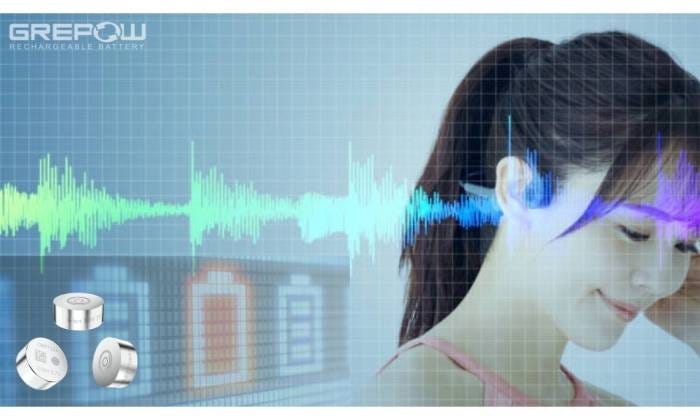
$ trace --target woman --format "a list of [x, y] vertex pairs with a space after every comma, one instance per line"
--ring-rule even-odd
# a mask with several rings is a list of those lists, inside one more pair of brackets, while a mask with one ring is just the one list
[[[500, 213], [497, 224], [476, 223], [473, 227], [453, 217], [431, 223], [406, 242], [400, 262], [411, 269], [398, 351], [379, 371], [376, 382], [365, 391], [366, 403], [388, 405], [628, 405], [627, 401], [579, 380], [560, 363], [568, 340], [590, 350], [606, 350], [615, 344], [630, 321], [641, 313], [700, 353], [700, 265], [696, 257], [699, 219], [697, 168], [700, 154], [700, 83], [662, 50], [634, 36], [618, 32], [584, 34], [559, 44], [525, 38], [507, 41], [485, 54], [470, 70], [449, 100], [436, 143], [416, 188], [449, 203], [467, 195], [474, 199], [494, 200]], [[534, 182], [550, 187], [532, 189]]]

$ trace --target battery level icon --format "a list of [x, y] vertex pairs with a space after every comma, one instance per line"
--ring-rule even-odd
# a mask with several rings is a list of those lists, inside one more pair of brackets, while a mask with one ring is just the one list
[[207, 265], [188, 281], [186, 301], [186, 310], [188, 334], [188, 352], [186, 358], [188, 365], [189, 389], [209, 391], [218, 388], [223, 392], [231, 387], [250, 382], [253, 374], [252, 329], [252, 291], [249, 282], [236, 266], [224, 263]]
[[[12, 354], [16, 351], [15, 346], [15, 298], [14, 283], [0, 275], [0, 352], [3, 356]], [[0, 378], [0, 405], [14, 405], [16, 396], [15, 389], [15, 377], [6, 373], [11, 372], [15, 367], [15, 359], [8, 357], [3, 357], [0, 361], [0, 370], [3, 374]]]
[[322, 305], [322, 288], [312, 284], [309, 275], [292, 274], [288, 285], [279, 286], [279, 309], [278, 313], [280, 329], [279, 341], [280, 345], [280, 376], [311, 373], [321, 371], [323, 366]]

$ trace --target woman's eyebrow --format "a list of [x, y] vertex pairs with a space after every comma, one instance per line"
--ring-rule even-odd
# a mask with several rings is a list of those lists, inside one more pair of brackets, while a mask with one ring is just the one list
[[[689, 220], [688, 217], [683, 217], [675, 216], [657, 207], [651, 206], [652, 205], [639, 204], [624, 203], [621, 206], [643, 214], [650, 218], [656, 219], [657, 221], [673, 223], [674, 222], [678, 222], [683, 224], [688, 233], [693, 232], [693, 236], [700, 236], [700, 226], [698, 226], [698, 221]], [[695, 239], [685, 242], [697, 242], [699, 239]]]
[[687, 222], [686, 218], [677, 217], [670, 214], [656, 207], [649, 205], [643, 204], [639, 204], [625, 203], [620, 206], [644, 214], [655, 219], [659, 221], [670, 222]]

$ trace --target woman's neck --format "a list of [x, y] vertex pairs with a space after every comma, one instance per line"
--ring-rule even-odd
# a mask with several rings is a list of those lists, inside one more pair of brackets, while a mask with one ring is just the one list
[[452, 313], [426, 334], [447, 339], [466, 352], [484, 367], [499, 374], [503, 379], [543, 405], [566, 405], [573, 397], [574, 390], [570, 381], [560, 369], [561, 357], [569, 340], [558, 331], [552, 320], [542, 314], [532, 300], [524, 296], [519, 285], [526, 284], [528, 279], [523, 277], [522, 270], [518, 270], [518, 261], [505, 258], [496, 251], [499, 247], [492, 248], [472, 287], [465, 298]]

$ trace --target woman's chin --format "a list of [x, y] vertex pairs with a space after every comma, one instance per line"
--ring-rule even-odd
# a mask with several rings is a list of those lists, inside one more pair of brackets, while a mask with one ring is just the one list
[[611, 328], [608, 326], [603, 328], [598, 334], [590, 334], [593, 330], [589, 328], [582, 331], [582, 334], [578, 334], [575, 336], [569, 336], [570, 341], [582, 348], [592, 351], [604, 351], [610, 349], [618, 342], [624, 331], [624, 328]]

